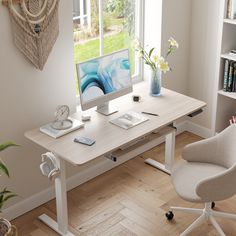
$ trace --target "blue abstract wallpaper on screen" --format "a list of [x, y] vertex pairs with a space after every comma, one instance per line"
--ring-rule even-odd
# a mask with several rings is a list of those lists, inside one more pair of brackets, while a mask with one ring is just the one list
[[125, 50], [118, 52], [79, 64], [79, 78], [80, 90], [82, 93], [82, 98], [84, 102], [87, 102], [95, 99], [101, 96], [126, 88], [131, 85], [130, 67], [128, 54], [128, 50]]

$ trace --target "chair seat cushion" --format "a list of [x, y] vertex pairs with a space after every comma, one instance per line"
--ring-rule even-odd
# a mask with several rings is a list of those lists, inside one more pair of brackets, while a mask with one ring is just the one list
[[196, 193], [196, 187], [199, 182], [211, 176], [213, 176], [217, 174], [226, 170], [226, 168], [221, 166], [208, 163], [192, 162], [182, 161], [181, 159], [181, 161], [174, 165], [171, 172], [171, 178], [176, 191], [182, 198], [188, 201], [195, 202], [204, 202]]

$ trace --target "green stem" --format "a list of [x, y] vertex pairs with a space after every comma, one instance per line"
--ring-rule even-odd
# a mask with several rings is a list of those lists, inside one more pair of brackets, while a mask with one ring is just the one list
[[142, 50], [138, 50], [143, 52], [143, 53], [142, 57], [145, 61], [147, 64], [151, 66], [151, 68], [155, 70], [156, 69], [156, 65], [152, 62], [148, 55], [148, 54], [142, 46], [140, 46], [140, 49]]
[[156, 68], [155, 64], [152, 62], [147, 53], [144, 49], [143, 52], [144, 50], [143, 58], [150, 64], [151, 68], [155, 70]]
[[170, 45], [167, 52], [165, 59], [167, 60], [167, 58], [174, 50], [173, 46]]

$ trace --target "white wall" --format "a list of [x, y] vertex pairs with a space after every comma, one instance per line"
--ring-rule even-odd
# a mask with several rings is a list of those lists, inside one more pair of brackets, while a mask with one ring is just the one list
[[46, 65], [42, 72], [34, 68], [24, 57], [14, 45], [8, 11], [6, 7], [0, 6], [0, 103], [0, 143], [6, 140], [13, 140], [22, 147], [8, 149], [0, 154], [8, 166], [11, 174], [10, 180], [3, 176], [0, 177], [0, 187], [9, 186], [9, 188], [20, 196], [9, 202], [10, 205], [44, 189], [49, 185], [49, 181], [41, 175], [39, 170], [40, 154], [46, 151], [35, 144], [27, 140], [24, 136], [24, 132], [28, 130], [39, 126], [52, 120], [54, 111], [57, 105], [62, 104], [68, 104], [73, 111], [75, 111], [75, 83], [73, 77], [73, 50], [72, 27], [72, 1], [60, 1], [59, 17], [60, 19], [60, 34], [58, 38]]
[[191, 41], [190, 55], [189, 60], [190, 60], [188, 86], [188, 95], [206, 102], [208, 106], [204, 109], [204, 113], [200, 116], [194, 118], [194, 122], [210, 130], [212, 126], [212, 117], [214, 96], [214, 89], [217, 70], [216, 70], [218, 42], [220, 41], [218, 33], [219, 33], [220, 10], [219, 8], [221, 0], [193, 0], [192, 9]]
[[[154, 53], [160, 53], [161, 43], [161, 34], [162, 26], [161, 28], [162, 16], [162, 0], [147, 0], [149, 1], [145, 1], [145, 14], [144, 35], [144, 44], [145, 48], [149, 50], [154, 47], [155, 47], [155, 49]], [[144, 79], [149, 79], [150, 73], [150, 67], [146, 65], [145, 66], [144, 75]]]
[[162, 33], [162, 49], [165, 49], [166, 42], [171, 35], [179, 42], [180, 47], [169, 60], [170, 65], [173, 67], [173, 72], [166, 74], [163, 78], [163, 85], [166, 87], [188, 95], [206, 102], [207, 106], [202, 114], [197, 116], [196, 118], [191, 118], [191, 121], [203, 128], [210, 136], [210, 130], [213, 124], [212, 117], [215, 96], [214, 92], [215, 80], [217, 77], [217, 56], [220, 38], [219, 32], [220, 16], [220, 2], [223, 0], [178, 0], [174, 1], [170, 0], [163, 0]]
[[189, 58], [190, 40], [191, 20], [192, 0], [163, 0], [162, 25], [162, 54], [164, 55], [167, 51], [166, 49], [168, 45], [168, 39], [172, 36], [178, 41], [179, 45], [179, 49], [174, 52], [169, 58], [168, 61], [173, 70], [172, 72], [168, 72], [167, 74], [163, 76], [163, 83], [164, 87], [186, 94], [187, 92], [187, 86], [189, 78], [188, 79]]
[[[179, 42], [180, 48], [172, 55], [167, 59], [172, 67], [173, 71], [163, 75], [163, 86], [182, 93], [187, 93], [188, 70], [189, 64], [190, 35], [191, 25], [191, 6], [192, 0], [149, 0], [145, 2], [145, 45], [148, 45], [149, 48], [154, 47], [158, 48], [159, 51], [161, 46], [162, 50], [162, 55], [166, 54], [168, 43], [168, 39], [172, 36]], [[145, 68], [145, 78], [148, 78], [149, 74], [149, 68], [147, 65]]]

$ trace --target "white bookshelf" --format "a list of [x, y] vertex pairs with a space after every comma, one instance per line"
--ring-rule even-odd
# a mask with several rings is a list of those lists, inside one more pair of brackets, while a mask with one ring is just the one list
[[[223, 90], [219, 90], [218, 93], [219, 95], [224, 96], [229, 98], [234, 99], [236, 100], [236, 92], [224, 92]], [[236, 112], [235, 113], [236, 115]]]
[[[233, 55], [229, 53], [223, 53], [225, 54], [221, 54], [221, 58], [223, 59], [227, 59], [231, 60], [236, 61], [236, 54], [234, 55]], [[236, 27], [236, 26], [235, 25], [235, 27]]]
[[229, 24], [231, 24], [236, 25], [236, 20], [228, 19], [224, 19], [224, 23]]
[[223, 91], [224, 74], [225, 58], [232, 61], [236, 61], [236, 55], [231, 54], [229, 53], [232, 49], [236, 49], [236, 19], [232, 20], [233, 19], [226, 19], [227, 4], [227, 0], [220, 0], [220, 21], [217, 41], [219, 46], [216, 48], [218, 56], [216, 59], [217, 63], [215, 83], [213, 85], [215, 93], [213, 104], [212, 120], [213, 122], [212, 130], [212, 134], [214, 134], [221, 131], [229, 125], [229, 120], [232, 116], [236, 114], [236, 92], [227, 92]]

